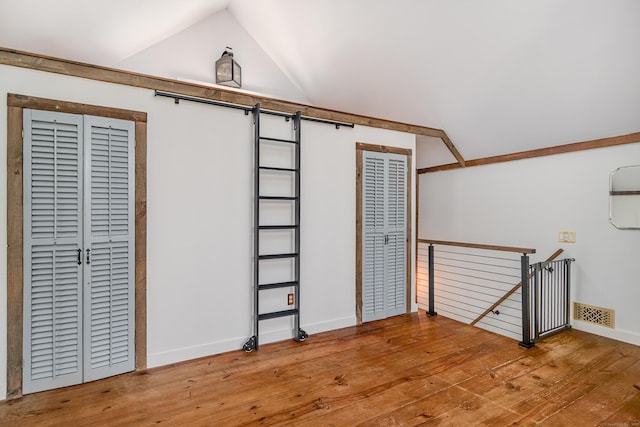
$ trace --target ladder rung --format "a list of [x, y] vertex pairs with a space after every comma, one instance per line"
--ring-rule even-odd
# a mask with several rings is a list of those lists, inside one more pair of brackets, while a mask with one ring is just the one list
[[259, 169], [262, 170], [278, 171], [297, 172], [299, 171], [299, 169], [291, 168], [271, 167], [264, 166], [260, 166]]
[[259, 196], [258, 199], [261, 200], [281, 200], [285, 201], [292, 200], [298, 200], [298, 197], [286, 196]]
[[257, 228], [260, 230], [282, 230], [297, 229], [299, 225], [264, 225]]
[[300, 255], [297, 253], [286, 253], [282, 254], [275, 254], [263, 255], [259, 255], [259, 260], [279, 259], [292, 258], [298, 257]]
[[294, 140], [289, 140], [277, 138], [265, 137], [259, 137], [260, 140], [270, 141], [277, 142], [288, 143], [297, 144], [298, 142]]
[[274, 289], [286, 287], [295, 287], [299, 285], [299, 281], [291, 281], [287, 282], [273, 283], [259, 285], [258, 288], [261, 290]]
[[263, 320], [276, 318], [289, 316], [298, 314], [298, 310], [296, 309], [289, 309], [291, 310], [287, 310], [275, 312], [260, 314], [258, 316], [258, 320]]

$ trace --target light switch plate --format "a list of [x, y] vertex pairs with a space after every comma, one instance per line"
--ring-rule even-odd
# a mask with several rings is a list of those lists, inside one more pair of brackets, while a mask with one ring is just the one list
[[558, 242], [573, 243], [577, 242], [576, 241], [576, 232], [570, 231], [559, 231], [558, 234]]

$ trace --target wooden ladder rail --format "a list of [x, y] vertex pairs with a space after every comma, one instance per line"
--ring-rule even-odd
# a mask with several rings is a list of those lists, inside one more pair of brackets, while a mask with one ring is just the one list
[[[520, 282], [510, 290], [502, 297], [470, 323], [470, 325], [474, 325], [500, 305], [514, 293], [521, 288], [523, 282]], [[559, 249], [547, 258], [545, 262], [551, 262], [560, 255], [563, 251], [563, 249]], [[530, 279], [534, 273], [530, 273], [528, 277]]]

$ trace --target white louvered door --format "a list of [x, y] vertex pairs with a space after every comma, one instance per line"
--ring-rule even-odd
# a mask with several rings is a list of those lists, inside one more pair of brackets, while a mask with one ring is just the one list
[[363, 154], [362, 189], [362, 224], [363, 229], [362, 236], [362, 306], [362, 320], [366, 322], [383, 318], [385, 309], [385, 287], [384, 266], [386, 233], [385, 224], [385, 208], [384, 204], [385, 198], [385, 160], [365, 150]]
[[84, 238], [85, 258], [84, 281], [86, 288], [84, 300], [84, 353], [85, 381], [90, 381], [130, 371], [135, 368], [134, 341], [134, 166], [133, 148], [134, 127], [133, 122], [89, 116], [85, 116], [85, 197]]
[[68, 114], [24, 110], [24, 174], [23, 183], [24, 205], [24, 267], [23, 377], [23, 392], [28, 393], [75, 384], [82, 381], [82, 269], [78, 262], [78, 251], [82, 246], [82, 132], [82, 117]]
[[406, 199], [407, 190], [406, 183], [406, 156], [389, 153], [387, 161], [387, 173], [386, 177], [387, 195], [385, 207], [386, 213], [386, 223], [387, 239], [385, 263], [386, 283], [387, 284], [385, 305], [386, 317], [406, 313], [406, 286], [407, 276], [406, 265], [407, 261], [406, 252], [406, 232], [407, 228], [406, 217], [407, 208]]
[[395, 154], [363, 151], [362, 208], [362, 320], [366, 322], [380, 319], [406, 312], [406, 175], [406, 156]]
[[[134, 369], [133, 326], [133, 187], [133, 123], [93, 117], [24, 109], [24, 176], [23, 183], [24, 205], [23, 394], [66, 386], [105, 377]], [[96, 122], [101, 129], [108, 128], [110, 134], [105, 145], [95, 129]]]

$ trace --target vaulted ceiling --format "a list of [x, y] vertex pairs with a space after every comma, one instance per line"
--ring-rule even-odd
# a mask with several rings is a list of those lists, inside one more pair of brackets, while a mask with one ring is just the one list
[[[298, 100], [327, 108], [444, 129], [466, 160], [640, 131], [640, 2], [633, 0], [266, 0], [0, 0], [0, 46], [168, 77], [205, 79], [188, 71], [210, 67], [225, 45], [236, 41], [245, 51], [234, 46], [246, 87], [278, 98]], [[423, 137], [422, 167], [454, 161], [441, 143]], [[183, 51], [195, 52], [189, 58]]]

